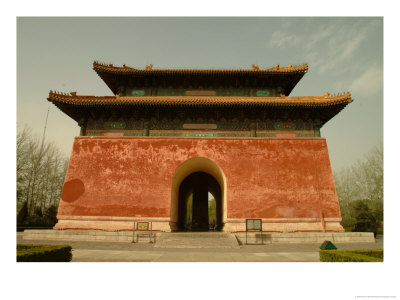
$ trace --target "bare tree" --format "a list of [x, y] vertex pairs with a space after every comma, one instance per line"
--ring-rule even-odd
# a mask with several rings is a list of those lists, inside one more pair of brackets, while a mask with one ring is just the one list
[[17, 211], [22, 208], [26, 210], [27, 217], [31, 217], [36, 216], [41, 217], [46, 215], [46, 211], [50, 209], [54, 210], [58, 205], [66, 170], [67, 160], [63, 156], [55, 145], [51, 143], [40, 143], [38, 137], [33, 135], [31, 129], [26, 126], [23, 129], [18, 131], [17, 138]]

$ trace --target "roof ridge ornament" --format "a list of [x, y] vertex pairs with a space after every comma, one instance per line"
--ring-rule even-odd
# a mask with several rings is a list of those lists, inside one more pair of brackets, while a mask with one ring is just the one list
[[260, 70], [259, 65], [256, 65], [252, 64], [252, 70], [256, 71]]
[[152, 70], [153, 64], [149, 64], [151, 65], [146, 65], [145, 68], [146, 71], [151, 70]]

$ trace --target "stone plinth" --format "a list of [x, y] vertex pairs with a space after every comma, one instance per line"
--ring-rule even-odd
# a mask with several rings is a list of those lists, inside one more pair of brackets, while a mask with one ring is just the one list
[[[214, 232], [204, 233], [166, 233], [156, 232], [155, 247], [158, 248], [168, 247], [177, 248], [191, 248], [204, 247], [212, 248], [214, 244], [221, 244], [214, 247], [216, 248], [223, 247], [224, 244], [233, 247], [237, 238], [241, 244], [245, 244], [246, 240], [246, 233], [227, 234]], [[115, 232], [95, 230], [25, 230], [23, 236], [24, 240], [39, 240], [88, 241], [119, 242], [133, 242], [133, 231], [123, 231]], [[263, 244], [278, 243], [316, 243], [321, 244], [327, 240], [336, 243], [374, 243], [375, 241], [373, 233], [365, 232], [342, 232], [330, 233], [314, 232], [312, 233], [263, 233], [262, 240]], [[261, 235], [257, 233], [248, 233], [248, 243], [253, 244], [261, 244]], [[140, 238], [140, 242], [149, 242], [149, 238]]]

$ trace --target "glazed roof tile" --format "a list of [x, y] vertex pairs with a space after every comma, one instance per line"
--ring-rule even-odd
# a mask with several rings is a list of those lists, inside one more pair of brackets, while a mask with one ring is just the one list
[[353, 100], [349, 92], [335, 95], [330, 95], [326, 93], [322, 96], [310, 96], [288, 97], [284, 96], [278, 97], [229, 97], [217, 96], [213, 97], [207, 96], [139, 96], [135, 97], [129, 96], [105, 96], [101, 97], [95, 96], [78, 96], [75, 92], [69, 94], [50, 91], [48, 99], [51, 102], [69, 104], [74, 106], [125, 105], [247, 105], [274, 106], [326, 106], [351, 103]]
[[117, 67], [112, 64], [105, 64], [95, 61], [93, 64], [93, 68], [97, 73], [102, 71], [119, 74], [146, 73], [208, 73], [246, 73], [250, 72], [259, 73], [289, 73], [304, 72], [304, 73], [308, 71], [308, 65], [304, 64], [296, 66], [289, 65], [286, 67], [280, 67], [279, 64], [271, 68], [262, 69], [257, 66], [253, 65], [251, 69], [153, 69], [153, 65], [146, 66], [144, 70], [140, 69], [132, 68], [125, 65], [121, 67]]

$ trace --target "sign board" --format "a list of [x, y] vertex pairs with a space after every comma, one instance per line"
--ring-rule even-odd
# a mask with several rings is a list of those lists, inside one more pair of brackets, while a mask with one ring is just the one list
[[124, 133], [120, 132], [104, 132], [104, 136], [124, 136]]
[[[248, 244], [248, 232], [251, 231], [258, 231], [260, 232], [259, 236], [261, 237], [261, 244], [263, 244], [262, 224], [262, 220], [260, 219], [246, 219], [246, 244]], [[257, 234], [255, 234], [255, 237], [257, 241]]]
[[144, 231], [149, 230], [149, 223], [147, 222], [137, 222], [137, 230], [140, 231]]
[[246, 219], [246, 231], [254, 230], [261, 231], [262, 229], [262, 220], [260, 219]]

